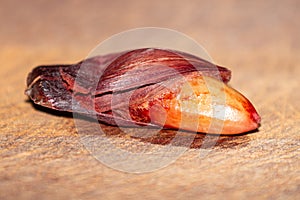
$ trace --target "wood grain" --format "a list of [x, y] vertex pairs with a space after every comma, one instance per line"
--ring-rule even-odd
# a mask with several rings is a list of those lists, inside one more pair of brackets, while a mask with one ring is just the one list
[[[300, 164], [299, 160], [300, 130], [300, 93], [298, 92], [300, 83], [300, 42], [299, 1], [287, 1], [280, 3], [273, 1], [214, 1], [208, 2], [194, 1], [188, 4], [177, 1], [163, 3], [154, 0], [148, 3], [137, 1], [130, 1], [125, 5], [120, 1], [109, 3], [105, 1], [50, 1], [28, 2], [10, 1], [0, 1], [0, 21], [4, 28], [0, 32], [1, 47], [0, 52], [1, 65], [0, 70], [0, 117], [0, 199], [138, 199], [142, 198], [149, 199], [225, 199], [300, 199]], [[157, 26], [171, 28], [181, 31], [190, 36], [203, 45], [217, 63], [229, 68], [233, 71], [231, 85], [239, 90], [253, 102], [262, 118], [262, 124], [258, 132], [232, 137], [227, 136], [214, 138], [197, 135], [190, 148], [173, 163], [153, 172], [137, 174], [125, 173], [108, 167], [93, 157], [83, 144], [83, 135], [70, 115], [63, 115], [33, 106], [24, 94], [26, 76], [34, 66], [42, 64], [73, 63], [82, 59], [100, 42], [115, 33], [128, 29], [141, 26]], [[114, 146], [128, 151], [139, 152], [147, 147], [149, 151], [166, 146], [175, 134], [184, 141], [190, 134], [185, 132], [161, 131], [160, 134], [144, 137], [150, 131], [145, 129], [122, 129], [127, 133], [122, 133], [118, 128], [100, 125]], [[207, 156], [203, 157], [198, 155], [206, 149], [200, 147], [205, 138], [209, 145], [217, 142]], [[87, 126], [80, 130], [86, 130], [86, 138], [99, 137]], [[181, 143], [173, 144], [173, 148], [181, 148]], [[103, 147], [106, 153], [110, 153], [109, 147]]]

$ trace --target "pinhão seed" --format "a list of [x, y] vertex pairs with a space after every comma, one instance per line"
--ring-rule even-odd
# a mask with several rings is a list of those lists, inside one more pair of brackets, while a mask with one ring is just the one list
[[96, 115], [98, 120], [111, 125], [132, 126], [161, 126], [165, 128], [176, 128], [205, 133], [228, 134], [237, 134], [257, 129], [260, 123], [260, 117], [251, 102], [241, 94], [226, 84], [231, 78], [230, 70], [213, 64], [193, 55], [178, 51], [161, 49], [145, 48], [90, 58], [72, 65], [37, 66], [28, 76], [26, 93], [36, 104], [61, 111], [75, 112], [92, 117]]

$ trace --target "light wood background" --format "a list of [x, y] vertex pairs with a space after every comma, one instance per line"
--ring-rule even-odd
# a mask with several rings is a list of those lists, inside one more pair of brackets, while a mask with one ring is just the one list
[[[175, 1], [52, 1], [2, 1], [0, 3], [0, 20], [1, 24], [0, 39], [0, 95], [0, 199], [183, 199], [300, 199], [300, 134], [300, 89], [300, 26], [299, 1]], [[231, 85], [247, 96], [254, 103], [262, 118], [262, 124], [258, 132], [234, 137], [220, 137], [216, 145], [206, 157], [199, 158], [199, 147], [204, 136], [197, 136], [191, 148], [172, 164], [154, 172], [137, 174], [127, 173], [112, 169], [98, 161], [88, 152], [82, 142], [71, 117], [62, 116], [34, 107], [24, 94], [26, 76], [35, 65], [46, 64], [71, 63], [81, 60], [99, 43], [112, 35], [125, 30], [145, 26], [155, 26], [175, 29], [188, 35], [204, 46], [216, 63], [230, 68], [233, 73]], [[159, 147], [170, 138], [171, 132], [163, 132], [160, 137], [141, 140], [119, 133], [117, 128], [103, 127], [110, 132], [106, 136], [129, 148], [132, 143]], [[131, 130], [141, 132], [146, 130]]]

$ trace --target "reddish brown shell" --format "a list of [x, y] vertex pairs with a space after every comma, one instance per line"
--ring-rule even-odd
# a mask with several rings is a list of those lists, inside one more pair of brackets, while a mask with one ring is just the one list
[[[226, 85], [232, 75], [228, 69], [213, 64], [195, 56], [182, 52], [170, 50], [146, 48], [90, 58], [73, 65], [38, 66], [28, 76], [26, 94], [36, 103], [54, 109], [62, 111], [75, 112], [90, 116], [96, 115], [100, 121], [113, 125], [132, 126], [137, 125], [160, 126], [185, 129], [201, 132], [208, 132], [207, 125], [214, 117], [213, 115], [204, 116], [199, 109], [195, 115], [184, 109], [176, 109], [174, 105], [182, 102], [178, 96], [184, 89], [185, 83], [199, 83], [192, 86], [191, 94], [204, 92], [208, 96], [218, 99], [222, 96], [211, 95], [203, 78], [221, 84], [221, 88], [225, 88], [226, 101], [223, 106], [233, 107], [238, 105], [239, 114], [252, 119], [252, 121], [242, 120], [238, 122], [238, 116], [225, 116], [221, 121], [224, 125], [223, 134], [240, 133], [258, 128], [260, 119], [252, 104], [244, 97]], [[201, 118], [201, 124], [197, 123], [197, 129], [189, 128], [192, 120]], [[160, 107], [164, 110], [157, 110], [156, 115], [150, 116], [151, 107], [155, 108]], [[198, 101], [198, 104], [213, 108], [211, 103]], [[182, 119], [184, 115], [190, 116], [190, 121]], [[186, 105], [194, 105], [192, 101], [186, 101]], [[165, 112], [164, 122], [161, 116]], [[237, 122], [230, 124], [230, 119]], [[170, 86], [166, 88], [166, 84]]]

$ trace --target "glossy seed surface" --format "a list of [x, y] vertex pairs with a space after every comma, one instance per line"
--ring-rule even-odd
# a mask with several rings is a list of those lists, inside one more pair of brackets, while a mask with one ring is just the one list
[[161, 126], [167, 128], [174, 128], [205, 133], [228, 134], [237, 134], [257, 129], [260, 123], [260, 118], [254, 107], [249, 100], [237, 91], [227, 85], [231, 77], [230, 70], [213, 64], [196, 56], [179, 51], [149, 48], [145, 48], [90, 58], [71, 65], [38, 66], [27, 76], [27, 87], [25, 92], [36, 104], [60, 111], [75, 112], [92, 117], [96, 116], [98, 120], [111, 125], [132, 126]]

